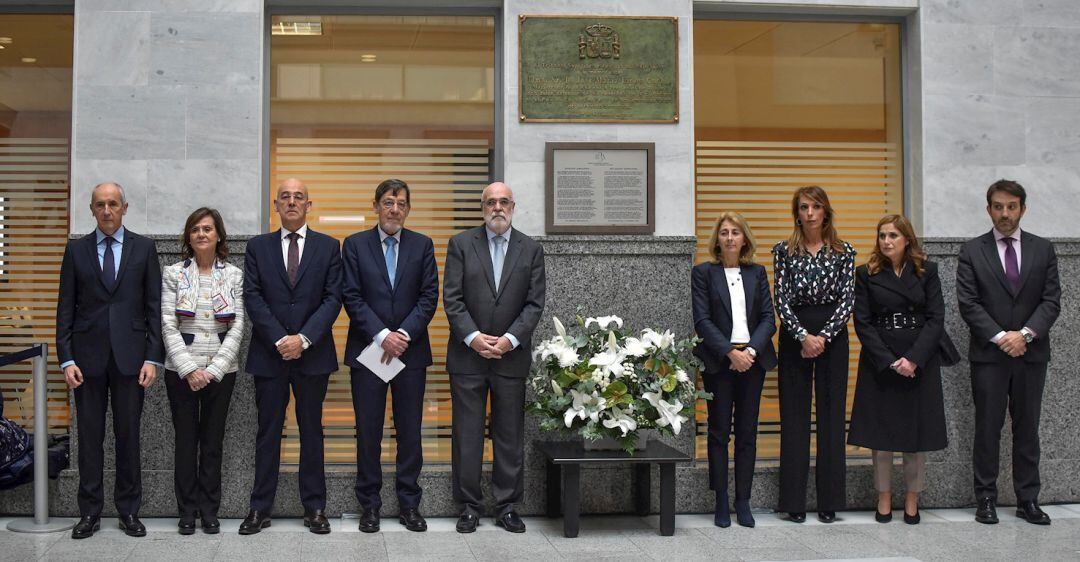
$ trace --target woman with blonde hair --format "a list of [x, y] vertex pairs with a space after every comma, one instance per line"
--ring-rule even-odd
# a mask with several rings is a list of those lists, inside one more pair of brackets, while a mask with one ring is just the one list
[[845, 446], [844, 439], [849, 347], [847, 324], [854, 302], [854, 248], [839, 238], [835, 228], [835, 213], [823, 188], [807, 185], [796, 190], [792, 199], [793, 232], [789, 238], [774, 245], [775, 300], [782, 328], [779, 340], [779, 364], [778, 385], [780, 404], [781, 434], [780, 489], [778, 511], [787, 512], [792, 522], [805, 522], [810, 453], [811, 402], [815, 396], [817, 430], [816, 479], [818, 519], [827, 524], [836, 520], [836, 511], [845, 507]]
[[706, 364], [701, 374], [705, 389], [714, 395], [708, 403], [708, 449], [710, 484], [716, 495], [714, 525], [727, 528], [731, 524], [728, 497], [728, 446], [734, 412], [735, 455], [735, 506], [738, 524], [747, 527], [755, 526], [749, 503], [756, 456], [756, 438], [760, 398], [766, 372], [776, 366], [776, 356], [771, 339], [776, 327], [766, 268], [753, 262], [755, 247], [754, 237], [744, 218], [736, 212], [723, 212], [717, 219], [709, 243], [712, 261], [698, 265], [692, 271], [693, 314], [696, 332], [702, 340], [693, 353]]
[[904, 521], [909, 524], [919, 523], [918, 495], [924, 487], [926, 452], [947, 447], [940, 350], [952, 347], [944, 328], [944, 306], [937, 264], [927, 261], [909, 221], [901, 215], [886, 215], [877, 225], [877, 242], [870, 259], [856, 270], [854, 320], [857, 334], [862, 345], [848, 443], [873, 450], [874, 484], [878, 494], [876, 521], [884, 523], [892, 519], [891, 487], [894, 452], [903, 452], [903, 471], [906, 490]]

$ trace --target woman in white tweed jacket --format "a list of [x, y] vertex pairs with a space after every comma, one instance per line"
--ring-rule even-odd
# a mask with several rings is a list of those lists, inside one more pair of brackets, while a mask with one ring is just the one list
[[221, 498], [221, 465], [225, 424], [237, 370], [237, 358], [246, 325], [243, 302], [243, 271], [227, 262], [228, 252], [225, 227], [217, 210], [202, 207], [188, 217], [181, 239], [182, 262], [164, 268], [162, 279], [162, 332], [167, 354], [165, 378], [175, 432], [174, 481], [180, 519], [178, 526], [180, 534], [189, 535], [195, 532], [196, 519], [200, 517], [204, 532], [217, 533], [221, 529], [217, 516]]

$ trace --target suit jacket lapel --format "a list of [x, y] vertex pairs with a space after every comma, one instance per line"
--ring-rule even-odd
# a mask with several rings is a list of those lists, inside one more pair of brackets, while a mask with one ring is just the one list
[[304, 250], [301, 255], [297, 273], [296, 284], [299, 285], [301, 279], [308, 268], [308, 266], [315, 258], [314, 254], [317, 250], [313, 243], [314, 232], [309, 226], [304, 242]]
[[718, 295], [722, 303], [724, 309], [727, 313], [729, 318], [733, 318], [731, 297], [728, 289], [726, 273], [722, 264], [713, 264], [709, 269], [712, 286], [719, 289], [714, 289]]
[[508, 284], [510, 277], [510, 272], [513, 271], [513, 267], [521, 253], [521, 247], [522, 235], [515, 231], [511, 236], [503, 262], [503, 266], [500, 278], [500, 285], [497, 294], [501, 294]]
[[282, 249], [283, 244], [282, 237], [283, 229], [279, 229], [272, 238], [272, 260], [286, 287], [290, 287], [287, 269]]
[[983, 255], [990, 269], [1006, 291], [1011, 295], [1013, 294], [1012, 289], [1006, 279], [1005, 274], [997, 248], [997, 244], [993, 232], [989, 232], [983, 239]]
[[101, 287], [107, 291], [109, 290], [105, 285], [103, 277], [103, 264], [99, 264], [97, 252], [97, 247], [96, 232], [95, 230], [81, 240], [85, 247], [85, 251], [87, 255], [91, 265], [96, 273], [96, 276]]
[[120, 260], [118, 271], [112, 288], [109, 288], [109, 292], [113, 293], [120, 284], [122, 278], [128, 267], [129, 259], [133, 250], [131, 249], [135, 243], [136, 235], [129, 230], [125, 230], [124, 243], [122, 244]]
[[485, 276], [493, 296], [497, 296], [497, 292], [495, 288], [493, 270], [493, 266], [487, 240], [486, 229], [482, 226], [477, 229], [473, 239], [473, 248], [477, 255], [477, 258], [485, 270]]
[[872, 283], [882, 288], [893, 292], [906, 301], [912, 301], [914, 296], [912, 292], [913, 285], [917, 285], [919, 281], [913, 270], [914, 266], [911, 262], [905, 264], [905, 265], [900, 277], [897, 277], [893, 271], [891, 265], [884, 267], [875, 274], [870, 277]]
[[1032, 264], [1035, 258], [1030, 235], [1022, 230], [1020, 243], [1022, 248], [1021, 254], [1020, 275], [1019, 287], [1022, 288], [1025, 284], [1032, 270]]
[[[368, 247], [372, 254], [372, 258], [377, 265], [389, 292], [393, 292], [393, 288], [390, 282], [381, 240], [381, 236], [378, 231], [378, 227], [373, 228], [369, 237]], [[402, 244], [398, 244], [398, 264], [402, 263], [401, 256]]]

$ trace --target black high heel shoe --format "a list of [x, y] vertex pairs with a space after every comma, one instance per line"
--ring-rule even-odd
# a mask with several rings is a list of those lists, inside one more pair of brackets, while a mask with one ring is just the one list
[[875, 511], [875, 520], [879, 523], [889, 523], [892, 519], [892, 512], [886, 513], [885, 514]]
[[730, 527], [731, 523], [727, 491], [726, 491], [716, 493], [716, 503], [714, 517], [714, 525], [723, 528]]

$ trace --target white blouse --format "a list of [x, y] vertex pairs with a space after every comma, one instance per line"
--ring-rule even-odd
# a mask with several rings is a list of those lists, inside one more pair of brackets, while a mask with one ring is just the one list
[[735, 344], [742, 344], [749, 343], [750, 339], [746, 313], [746, 303], [740, 268], [724, 268], [727, 283], [727, 287], [730, 295], [733, 322], [730, 343]]

